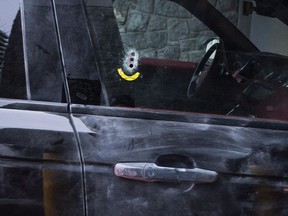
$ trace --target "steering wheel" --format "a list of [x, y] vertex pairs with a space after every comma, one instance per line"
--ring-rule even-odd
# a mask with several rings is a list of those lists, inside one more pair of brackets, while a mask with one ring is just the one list
[[[198, 92], [205, 81], [205, 79], [211, 71], [212, 70], [210, 70], [214, 62], [217, 57], [217, 52], [219, 45], [219, 43], [215, 43], [210, 47], [198, 65], [190, 81], [187, 91], [187, 97], [189, 97], [189, 98], [193, 96]], [[212, 61], [208, 64], [209, 61], [208, 61], [214, 52], [216, 52], [215, 56]]]

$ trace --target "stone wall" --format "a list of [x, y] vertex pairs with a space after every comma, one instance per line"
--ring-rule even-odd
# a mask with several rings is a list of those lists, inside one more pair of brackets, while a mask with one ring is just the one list
[[[125, 49], [133, 48], [139, 51], [141, 56], [145, 56], [154, 58], [171, 59], [185, 61], [197, 61], [202, 57], [206, 41], [216, 35], [212, 32], [195, 17], [194, 17], [187, 11], [176, 3], [165, 0], [116, 0], [114, 3], [114, 10], [122, 39]], [[238, 1], [232, 0], [209, 0], [219, 10], [231, 21], [235, 24], [237, 23], [237, 19]]]

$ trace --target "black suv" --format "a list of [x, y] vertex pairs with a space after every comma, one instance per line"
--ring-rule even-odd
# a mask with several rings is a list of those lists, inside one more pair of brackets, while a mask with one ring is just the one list
[[[288, 62], [285, 35], [287, 20], [287, 1], [183, 0], [1, 0], [0, 5], [0, 206], [0, 214], [4, 216], [72, 216], [115, 215], [120, 216], [163, 215], [168, 216], [265, 215], [288, 216]], [[275, 29], [281, 30], [280, 39], [273, 38], [278, 33]]]

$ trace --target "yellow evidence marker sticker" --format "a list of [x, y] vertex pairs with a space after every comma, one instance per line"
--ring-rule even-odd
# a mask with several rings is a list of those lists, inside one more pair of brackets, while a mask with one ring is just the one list
[[133, 81], [139, 78], [141, 74], [138, 72], [137, 72], [132, 75], [126, 75], [122, 69], [120, 68], [116, 70], [118, 71], [118, 73], [124, 80], [129, 81]]

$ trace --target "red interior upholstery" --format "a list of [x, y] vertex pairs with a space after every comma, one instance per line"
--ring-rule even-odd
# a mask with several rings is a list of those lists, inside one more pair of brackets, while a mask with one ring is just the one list
[[286, 120], [288, 120], [288, 88], [284, 87], [281, 87], [276, 90], [257, 106], [256, 111], [258, 117], [273, 119]]
[[187, 62], [171, 60], [162, 59], [146, 58], [141, 58], [140, 63], [140, 65], [152, 65], [162, 67], [174, 67], [180, 69], [191, 69], [191, 71], [195, 70], [196, 66], [196, 64], [191, 62]]

